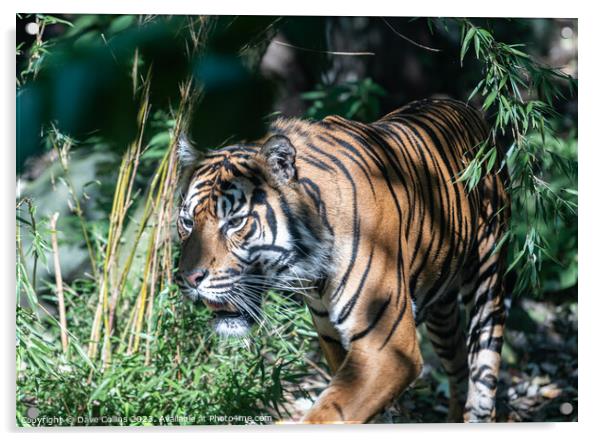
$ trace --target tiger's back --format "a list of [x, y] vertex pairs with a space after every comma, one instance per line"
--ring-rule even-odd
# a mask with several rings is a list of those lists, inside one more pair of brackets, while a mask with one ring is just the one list
[[472, 275], [465, 268], [478, 254], [477, 246], [479, 225], [489, 217], [503, 225], [507, 222], [508, 210], [498, 213], [508, 202], [500, 174], [485, 176], [475, 190], [469, 193], [458, 178], [472, 159], [487, 136], [487, 130], [479, 114], [466, 104], [450, 100], [425, 100], [409, 104], [371, 124], [365, 124], [334, 116], [319, 122], [281, 120], [274, 125], [272, 132], [287, 136], [297, 148], [299, 182], [309, 194], [314, 187], [320, 190], [320, 203], [327, 207], [324, 222], [332, 226], [338, 266], [330, 283], [335, 291], [341, 292], [355, 278], [359, 284], [364, 274], [368, 275], [373, 265], [377, 266], [375, 248], [386, 250], [382, 258], [396, 266], [394, 285], [397, 292], [406, 277], [416, 316], [420, 322], [428, 307], [442, 294]]

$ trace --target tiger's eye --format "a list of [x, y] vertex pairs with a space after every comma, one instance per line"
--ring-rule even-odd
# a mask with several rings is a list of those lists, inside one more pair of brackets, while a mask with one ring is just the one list
[[193, 220], [189, 218], [182, 218], [182, 222], [185, 227], [188, 228], [192, 228], [194, 223], [193, 224]]
[[228, 223], [228, 228], [235, 228], [239, 227], [242, 223], [244, 219], [243, 217], [237, 217], [239, 218], [234, 218], [229, 220]]

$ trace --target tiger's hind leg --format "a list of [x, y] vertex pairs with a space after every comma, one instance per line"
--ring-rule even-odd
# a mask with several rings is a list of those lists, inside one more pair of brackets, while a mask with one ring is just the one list
[[440, 360], [449, 380], [449, 388], [450, 396], [447, 422], [462, 422], [464, 405], [466, 398], [466, 382], [468, 374], [466, 338], [458, 301], [458, 292], [453, 290], [434, 304], [429, 310], [425, 323], [429, 338]]
[[505, 253], [491, 254], [494, 244], [494, 238], [489, 238], [491, 242], [485, 251], [479, 251], [479, 268], [476, 274], [474, 297], [468, 302], [468, 336], [467, 340], [469, 375], [468, 382], [468, 392], [464, 415], [464, 420], [468, 422], [488, 422], [495, 421], [495, 402], [503, 339], [504, 324], [506, 315], [504, 300], [504, 289], [503, 282]]

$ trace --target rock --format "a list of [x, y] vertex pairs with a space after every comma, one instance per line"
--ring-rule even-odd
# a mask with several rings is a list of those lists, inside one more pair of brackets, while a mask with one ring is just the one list
[[538, 395], [539, 387], [537, 384], [532, 384], [528, 387], [527, 392], [527, 396], [531, 398], [535, 397]]
[[550, 383], [550, 377], [547, 375], [543, 375], [545, 376], [536, 376], [532, 381], [532, 383], [537, 385], [540, 386], [546, 385]]
[[545, 386], [540, 389], [540, 394], [543, 398], [550, 399], [554, 399], [561, 395], [562, 391], [556, 384], [552, 383]]
[[516, 385], [516, 390], [519, 395], [523, 395], [526, 393], [529, 386], [529, 382], [528, 384], [527, 380]]

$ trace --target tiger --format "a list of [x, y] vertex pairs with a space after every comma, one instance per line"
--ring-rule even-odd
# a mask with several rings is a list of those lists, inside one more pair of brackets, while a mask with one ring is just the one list
[[423, 365], [417, 328], [422, 323], [449, 380], [450, 396], [448, 422], [495, 422], [495, 398], [500, 366], [506, 308], [505, 268], [506, 250], [505, 239], [511, 213], [505, 168], [498, 164], [471, 189], [459, 178], [488, 137], [488, 128], [481, 113], [465, 103], [450, 99], [429, 99], [412, 102], [369, 124], [333, 115], [320, 120], [278, 117], [270, 125], [264, 138], [207, 151], [203, 157], [184, 136], [178, 144], [184, 183], [177, 225], [181, 246], [178, 276], [183, 293], [194, 301], [201, 301], [214, 313], [214, 330], [221, 336], [245, 336], [260, 317], [263, 294], [270, 288], [302, 287], [324, 358], [334, 376], [300, 421], [306, 423], [367, 423], [385, 411], [420, 375]]

